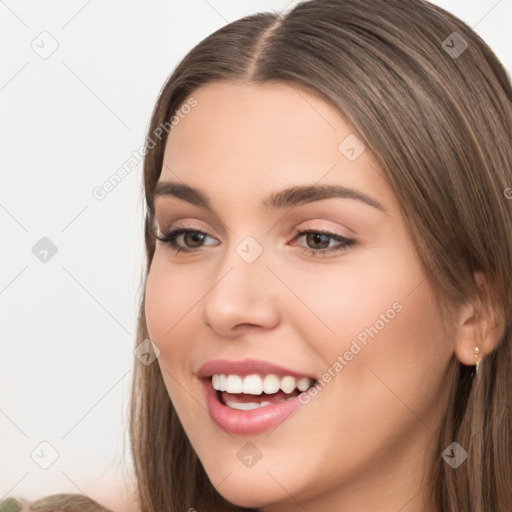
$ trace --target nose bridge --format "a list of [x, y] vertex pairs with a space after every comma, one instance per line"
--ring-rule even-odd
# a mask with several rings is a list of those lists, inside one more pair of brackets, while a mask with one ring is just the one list
[[220, 258], [211, 287], [204, 297], [202, 308], [203, 322], [224, 336], [228, 336], [234, 327], [241, 324], [248, 324], [269, 327], [277, 320], [277, 305], [274, 299], [272, 290], [269, 286], [269, 280], [272, 276], [267, 267], [268, 262], [262, 244], [254, 237], [249, 235], [227, 249]]
[[217, 279], [214, 281], [220, 285], [220, 282], [225, 279], [227, 286], [231, 282], [241, 296], [245, 289], [245, 285], [250, 286], [253, 291], [257, 292], [259, 288], [258, 283], [265, 281], [265, 274], [269, 273], [266, 266], [268, 263], [267, 253], [264, 249], [263, 244], [263, 234], [258, 241], [254, 235], [237, 236], [234, 232], [231, 235], [231, 241], [227, 244], [226, 249], [219, 258], [218, 265], [216, 269]]

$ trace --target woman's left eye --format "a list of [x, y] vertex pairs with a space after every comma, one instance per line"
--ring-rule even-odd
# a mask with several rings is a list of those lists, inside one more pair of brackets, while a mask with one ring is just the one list
[[[313, 248], [303, 247], [304, 252], [314, 255], [344, 251], [356, 244], [355, 240], [347, 238], [337, 234], [325, 231], [305, 230], [296, 232], [295, 239], [306, 237], [307, 244], [312, 244]], [[201, 244], [209, 235], [205, 232], [200, 230], [183, 228], [177, 228], [156, 237], [160, 241], [169, 245], [176, 253], [183, 252], [194, 252], [203, 246]], [[186, 244], [185, 246], [177, 244], [177, 239], [183, 234], [183, 240]], [[329, 245], [332, 240], [337, 241], [339, 244], [333, 247]], [[192, 247], [187, 244], [191, 243]]]
[[[306, 231], [298, 231], [296, 239], [305, 236], [308, 244], [312, 244], [314, 245], [319, 244], [321, 245], [327, 242], [327, 247], [321, 247], [316, 250], [314, 249], [304, 248], [305, 252], [313, 255], [324, 254], [334, 252], [338, 252], [346, 250], [356, 244], [354, 239], [349, 239], [340, 235], [326, 231], [304, 230]], [[340, 243], [337, 246], [329, 247], [329, 238]]]

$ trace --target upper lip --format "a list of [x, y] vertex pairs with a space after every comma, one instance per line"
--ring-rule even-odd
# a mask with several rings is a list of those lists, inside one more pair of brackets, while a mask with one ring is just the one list
[[266, 374], [274, 374], [280, 377], [288, 375], [298, 378], [306, 377], [315, 380], [315, 378], [308, 374], [290, 369], [280, 365], [265, 361], [253, 359], [234, 360], [220, 359], [215, 359], [205, 363], [197, 370], [196, 375], [201, 378], [208, 378], [215, 374], [235, 375], [244, 376], [257, 373]]

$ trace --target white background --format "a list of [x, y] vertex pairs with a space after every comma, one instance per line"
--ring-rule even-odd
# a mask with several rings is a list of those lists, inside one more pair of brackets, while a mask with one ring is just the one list
[[[93, 198], [92, 188], [100, 186], [142, 146], [152, 109], [161, 86], [181, 58], [204, 37], [225, 24], [252, 12], [290, 8], [290, 0], [98, 1], [37, 1], [0, 0], [0, 125], [1, 184], [0, 193], [0, 299], [1, 303], [0, 364], [0, 499], [9, 494], [31, 499], [56, 492], [87, 493], [111, 480], [123, 480], [129, 477], [131, 464], [126, 433], [135, 341], [137, 296], [143, 260], [141, 164], [101, 201]], [[512, 0], [436, 0], [438, 4], [463, 19], [487, 41], [510, 72], [512, 68], [511, 26]], [[32, 248], [43, 236], [51, 239], [58, 252], [44, 264], [32, 253]], [[59, 46], [49, 58], [43, 60], [32, 48], [44, 36], [46, 49], [52, 44], [46, 30]], [[59, 455], [48, 469], [41, 468], [32, 457], [44, 463], [53, 451], [40, 442], [47, 441]]]

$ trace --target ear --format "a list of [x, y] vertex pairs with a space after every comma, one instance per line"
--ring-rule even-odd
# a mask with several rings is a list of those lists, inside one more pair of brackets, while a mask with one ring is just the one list
[[475, 274], [475, 280], [482, 293], [483, 299], [477, 297], [460, 308], [456, 327], [455, 354], [458, 360], [465, 365], [475, 365], [476, 361], [474, 349], [478, 346], [480, 361], [495, 350], [503, 336], [505, 324], [503, 310], [482, 274], [479, 272]]

